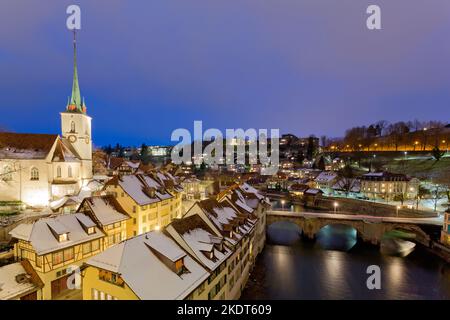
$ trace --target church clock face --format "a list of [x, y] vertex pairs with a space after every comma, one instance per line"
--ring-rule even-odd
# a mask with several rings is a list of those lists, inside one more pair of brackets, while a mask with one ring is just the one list
[[75, 135], [70, 135], [69, 137], [69, 141], [72, 143], [76, 142], [77, 138]]

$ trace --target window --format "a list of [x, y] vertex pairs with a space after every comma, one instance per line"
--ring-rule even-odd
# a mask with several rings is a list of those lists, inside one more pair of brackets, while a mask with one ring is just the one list
[[133, 218], [133, 224], [136, 225], [136, 218]]
[[91, 251], [91, 243], [89, 242], [84, 244], [83, 245], [82, 250], [84, 255], [87, 254], [89, 254]]
[[75, 122], [73, 121], [71, 121], [71, 131], [69, 132], [75, 133]]
[[121, 240], [121, 233], [117, 233], [116, 235], [115, 233], [115, 243], [119, 243]]
[[87, 231], [88, 235], [94, 234], [95, 232], [95, 227], [89, 227]]
[[99, 297], [98, 290], [97, 290], [93, 288], [92, 289], [92, 296], [91, 294], [92, 300], [98, 300]]
[[114, 223], [114, 228], [118, 228], [122, 225], [121, 224], [119, 221], [118, 223]]
[[108, 241], [109, 245], [115, 244], [114, 243], [114, 236], [113, 235], [109, 235], [108, 237]]
[[63, 252], [61, 251], [57, 252], [52, 254], [52, 263], [53, 265], [57, 265], [63, 263]]
[[70, 166], [68, 166], [68, 177], [72, 177], [72, 167]]
[[61, 178], [62, 174], [61, 173], [61, 168], [59, 165], [57, 168], [57, 177], [60, 178]]
[[142, 223], [145, 223], [146, 221], [146, 216], [144, 216], [146, 215], [142, 216]]
[[31, 170], [31, 180], [35, 181], [39, 180], [39, 170], [37, 168], [33, 167]]
[[96, 240], [92, 242], [92, 244], [91, 248], [93, 252], [99, 250], [100, 245], [99, 240]]
[[59, 242], [63, 242], [68, 240], [68, 235], [69, 234], [65, 233], [60, 235], [59, 236], [58, 238]]
[[2, 180], [7, 181], [11, 181], [12, 179], [12, 170], [11, 166], [7, 165], [5, 167], [4, 165], [3, 174], [1, 176]]
[[136, 206], [133, 206], [133, 213], [136, 213]]
[[42, 257], [37, 255], [36, 253], [35, 259], [36, 267], [41, 267], [42, 265]]
[[72, 248], [68, 248], [70, 249], [65, 249], [64, 252], [64, 261], [68, 261], [73, 259], [74, 257], [74, 249]]

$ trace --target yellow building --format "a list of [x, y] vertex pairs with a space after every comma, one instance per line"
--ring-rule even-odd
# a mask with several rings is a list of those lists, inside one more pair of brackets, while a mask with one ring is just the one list
[[113, 195], [124, 210], [131, 218], [127, 224], [127, 238], [142, 234], [152, 230], [158, 230], [164, 226], [168, 225], [173, 219], [181, 216], [181, 193], [182, 189], [171, 175], [159, 172], [153, 175], [143, 174], [120, 176], [113, 177], [105, 186], [105, 190], [108, 194]]
[[200, 285], [208, 278], [209, 274], [203, 267], [187, 254], [169, 237], [162, 231], [151, 231], [132, 238], [112, 247], [87, 261], [87, 267], [83, 272], [83, 300], [154, 300], [159, 299], [170, 300], [185, 299], [193, 290]]
[[[89, 258], [102, 251], [105, 235], [88, 216], [81, 213], [77, 213], [38, 219], [36, 222], [20, 224], [9, 233], [15, 241], [14, 248], [14, 255], [17, 260], [27, 260], [43, 282], [42, 299], [47, 300], [60, 298], [69, 293], [73, 296], [81, 293], [76, 287], [77, 277], [70, 277]], [[73, 280], [74, 290], [69, 290], [71, 278]]]
[[41, 280], [28, 261], [29, 260], [23, 260], [23, 261], [14, 263], [0, 267], [0, 300], [38, 300], [42, 299], [42, 292], [41, 290], [44, 285]]
[[83, 299], [90, 300], [172, 299], [229, 300], [239, 298], [244, 288], [258, 253], [262, 250], [265, 239], [265, 213], [269, 205], [268, 200], [246, 183], [229, 189], [214, 199], [209, 199], [198, 202], [180, 219], [176, 219], [163, 229], [142, 234], [122, 242], [93, 257], [86, 262], [87, 266], [83, 273]]
[[96, 196], [85, 198], [82, 202], [77, 211], [83, 213], [90, 217], [105, 234], [105, 238], [103, 242], [103, 250], [115, 244], [119, 243], [127, 238], [127, 221], [131, 220], [124, 210], [112, 195], [107, 195], [103, 196]]
[[441, 233], [441, 237], [440, 241], [445, 245], [450, 246], [450, 210], [447, 210], [444, 214], [444, 222], [443, 227]]

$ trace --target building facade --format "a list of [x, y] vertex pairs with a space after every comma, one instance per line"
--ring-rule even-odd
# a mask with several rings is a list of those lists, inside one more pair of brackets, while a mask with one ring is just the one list
[[393, 200], [400, 201], [416, 199], [418, 192], [420, 181], [415, 178], [410, 178], [402, 174], [396, 174], [388, 172], [373, 172], [361, 176], [360, 181], [360, 190], [362, 194], [370, 199], [384, 199], [388, 201]]
[[267, 199], [249, 185], [243, 184], [225, 191], [214, 198], [198, 201], [182, 218], [174, 220], [164, 228], [140, 234], [110, 248], [85, 262], [87, 266], [83, 274], [83, 299], [88, 300], [178, 299], [201, 300], [238, 299], [246, 283], [257, 256], [264, 246], [265, 238], [265, 214], [270, 205]]
[[133, 175], [117, 176], [106, 183], [105, 188], [106, 193], [113, 195], [119, 204], [130, 217], [130, 221], [127, 224], [127, 238], [129, 238], [153, 230], [157, 230], [167, 225], [174, 219], [181, 216], [181, 206], [182, 190], [181, 186], [176, 183], [175, 178], [168, 174], [158, 172], [153, 175], [145, 174], [137, 174]]
[[0, 201], [21, 202], [31, 206], [46, 206], [51, 201], [66, 195], [73, 195], [92, 178], [92, 150], [91, 119], [86, 113], [86, 106], [80, 95], [76, 58], [76, 44], [74, 40], [74, 70], [72, 94], [69, 100], [65, 111], [61, 113], [61, 136], [54, 134], [25, 134], [4, 132], [0, 134]]

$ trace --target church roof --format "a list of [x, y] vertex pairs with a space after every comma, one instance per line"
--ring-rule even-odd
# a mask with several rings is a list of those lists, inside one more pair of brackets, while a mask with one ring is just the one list
[[79, 161], [79, 157], [76, 152], [70, 144], [71, 143], [68, 143], [66, 139], [59, 139], [54, 152], [52, 161], [61, 162], [77, 162]]
[[54, 134], [36, 134], [20, 133], [0, 132], [0, 159], [45, 159], [51, 150], [55, 142], [58, 138], [58, 135]]
[[70, 96], [67, 107], [67, 112], [86, 113], [86, 106], [83, 99], [81, 97], [80, 89], [79, 85], [78, 76], [77, 63], [76, 40], [76, 34], [74, 30], [74, 37], [73, 41], [74, 51], [73, 76], [73, 81], [71, 98]]

